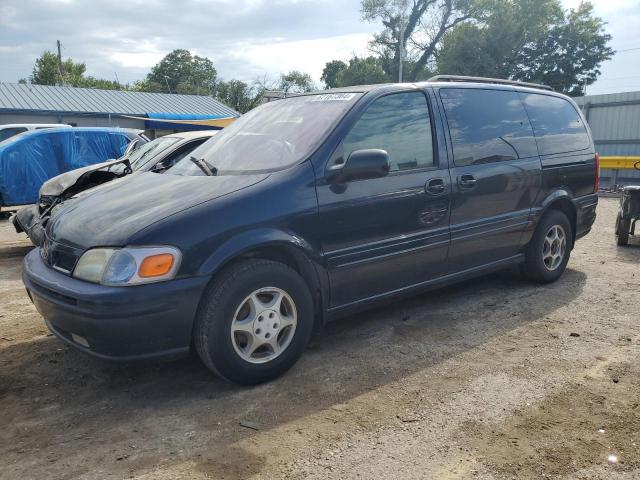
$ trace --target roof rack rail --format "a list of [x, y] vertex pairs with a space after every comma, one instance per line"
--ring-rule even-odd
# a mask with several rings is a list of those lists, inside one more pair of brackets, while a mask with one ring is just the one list
[[443, 82], [473, 82], [478, 83], [499, 84], [528, 87], [553, 91], [553, 88], [546, 85], [533, 83], [502, 79], [482, 77], [447, 75], [437, 75], [428, 79], [429, 82], [434, 82], [438, 81]]

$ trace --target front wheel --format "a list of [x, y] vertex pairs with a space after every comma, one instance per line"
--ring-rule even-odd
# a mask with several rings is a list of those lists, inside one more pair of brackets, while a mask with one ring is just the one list
[[629, 234], [631, 223], [629, 219], [623, 219], [620, 211], [616, 219], [616, 224], [615, 229], [617, 245], [622, 246], [628, 245]]
[[303, 352], [311, 336], [313, 324], [313, 301], [305, 282], [299, 274], [286, 265], [269, 260], [253, 259], [238, 263], [223, 271], [206, 291], [199, 308], [194, 329], [194, 343], [199, 357], [211, 370], [227, 380], [243, 384], [256, 384], [270, 380], [282, 374], [294, 364]]
[[542, 217], [525, 252], [525, 260], [524, 271], [527, 276], [538, 283], [548, 283], [557, 280], [563, 273], [569, 260], [573, 236], [572, 228], [568, 218], [563, 212], [556, 210], [550, 210]]

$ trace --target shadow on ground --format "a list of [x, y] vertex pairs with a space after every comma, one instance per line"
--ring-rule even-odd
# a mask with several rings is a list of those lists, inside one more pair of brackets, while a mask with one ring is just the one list
[[[429, 293], [360, 314], [329, 325], [324, 332], [315, 337], [303, 358], [288, 374], [273, 382], [252, 388], [234, 386], [215, 378], [193, 357], [171, 363], [111, 364], [89, 358], [49, 336], [0, 348], [0, 408], [3, 412], [0, 428], [0, 456], [25, 468], [31, 462], [17, 461], [25, 456], [72, 476], [87, 473], [97, 465], [86, 465], [87, 450], [113, 444], [114, 453], [125, 444], [138, 444], [134, 461], [116, 463], [113, 458], [96, 458], [96, 464], [110, 464], [108, 471], [117, 474], [148, 468], [160, 462], [185, 461], [175, 445], [185, 448], [185, 437], [192, 440], [192, 449], [187, 456], [191, 459], [197, 457], [202, 469], [214, 475], [245, 476], [260, 470], [262, 460], [258, 458], [239, 458], [248, 453], [234, 448], [232, 444], [257, 433], [251, 428], [239, 427], [240, 422], [248, 422], [262, 431], [323, 410], [403, 377], [411, 375], [502, 335], [524, 324], [536, 321], [577, 297], [585, 286], [586, 274], [569, 269], [555, 285], [535, 286], [508, 272], [485, 277]], [[147, 451], [141, 446], [150, 435], [166, 438], [161, 447]], [[25, 471], [11, 470], [17, 476]]]

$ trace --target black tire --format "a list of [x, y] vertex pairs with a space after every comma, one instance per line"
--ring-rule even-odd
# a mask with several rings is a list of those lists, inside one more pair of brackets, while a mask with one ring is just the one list
[[[563, 273], [569, 260], [571, 251], [573, 247], [573, 232], [570, 221], [564, 213], [558, 210], [550, 210], [541, 218], [532, 238], [525, 251], [525, 263], [523, 267], [523, 271], [527, 277], [536, 282], [541, 283], [548, 283], [556, 281]], [[545, 264], [544, 255], [545, 238], [550, 230], [556, 226], [561, 227], [565, 234], [566, 238], [566, 243], [563, 257], [559, 264], [552, 269]]]
[[[309, 341], [313, 330], [314, 312], [312, 296], [303, 278], [291, 268], [281, 263], [263, 259], [252, 259], [237, 263], [222, 271], [203, 294], [196, 318], [193, 335], [193, 342], [200, 358], [206, 366], [219, 376], [232, 382], [249, 385], [261, 383], [276, 378], [288, 370], [300, 357]], [[231, 331], [231, 326], [236, 312], [251, 293], [266, 287], [274, 287], [285, 291], [293, 301], [297, 315], [297, 323], [289, 344], [278, 356], [265, 363], [252, 363], [241, 357], [234, 347]]]
[[628, 245], [630, 227], [632, 222], [628, 219], [623, 219], [619, 212], [616, 221], [615, 231], [616, 235], [616, 241], [618, 246], [624, 246]]

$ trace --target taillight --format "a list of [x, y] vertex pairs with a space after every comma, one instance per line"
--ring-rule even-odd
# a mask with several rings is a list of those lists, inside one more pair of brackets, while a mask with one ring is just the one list
[[596, 153], [595, 156], [595, 176], [594, 189], [594, 193], [597, 193], [599, 189], [600, 175], [600, 157], [598, 153]]

